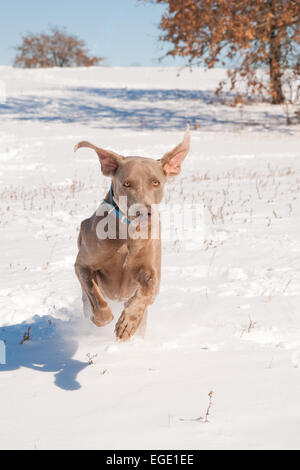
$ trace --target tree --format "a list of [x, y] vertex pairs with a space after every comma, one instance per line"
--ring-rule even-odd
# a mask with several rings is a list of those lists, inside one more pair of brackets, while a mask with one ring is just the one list
[[73, 35], [67, 34], [64, 29], [52, 28], [48, 34], [42, 33], [38, 34], [28, 33], [22, 37], [22, 44], [16, 47], [17, 54], [13, 65], [25, 68], [63, 67], [82, 66], [89, 66], [98, 65], [104, 58], [94, 56], [90, 56], [89, 51], [84, 42]]
[[[161, 39], [173, 45], [166, 55], [188, 57], [189, 64], [203, 64], [210, 68], [220, 64], [224, 66], [230, 62], [233, 67], [227, 71], [232, 91], [239, 76], [245, 79], [250, 91], [254, 93], [261, 92], [266, 88], [273, 104], [281, 104], [284, 100], [283, 86], [284, 80], [284, 73], [288, 70], [299, 76], [300, 54], [300, 0], [142, 0], [167, 5], [167, 11], [162, 15], [160, 26], [162, 32]], [[262, 68], [267, 68], [269, 79], [266, 85], [261, 74], [257, 71]], [[223, 80], [216, 92], [223, 90], [225, 82]]]

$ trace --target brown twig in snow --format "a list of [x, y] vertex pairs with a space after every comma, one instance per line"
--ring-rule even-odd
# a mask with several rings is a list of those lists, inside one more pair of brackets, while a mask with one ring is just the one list
[[20, 343], [22, 345], [25, 341], [29, 341], [31, 339], [30, 337], [30, 333], [31, 327], [29, 326], [27, 330], [24, 334], [22, 339]]

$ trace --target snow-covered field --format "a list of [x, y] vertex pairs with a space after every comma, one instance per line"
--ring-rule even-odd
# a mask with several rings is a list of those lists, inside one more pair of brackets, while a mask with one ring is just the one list
[[[214, 99], [213, 90], [224, 71], [184, 71], [178, 78], [176, 68], [103, 68], [24, 71], [0, 66], [0, 80], [5, 84], [7, 99], [0, 107], [0, 224], [1, 236], [0, 339], [6, 342], [7, 365], [0, 365], [0, 447], [30, 449], [60, 448], [127, 449], [134, 448], [225, 449], [300, 448], [300, 207], [300, 181], [299, 126], [285, 126], [285, 108], [258, 103], [238, 110]], [[184, 164], [182, 176], [167, 186], [165, 199], [169, 204], [196, 203], [204, 207], [204, 235], [187, 244], [177, 241], [164, 241], [161, 293], [150, 309], [147, 334], [144, 340], [137, 337], [126, 343], [115, 343], [112, 324], [100, 330], [82, 318], [80, 287], [73, 270], [80, 221], [94, 212], [110, 183], [101, 174], [96, 155], [87, 149], [73, 154], [73, 145], [82, 138], [125, 155], [160, 156], [180, 141], [187, 121], [192, 127], [192, 149]], [[212, 405], [208, 423], [196, 419], [206, 414], [210, 390]], [[30, 340], [20, 344], [29, 326]], [[122, 306], [114, 305], [115, 321]]]

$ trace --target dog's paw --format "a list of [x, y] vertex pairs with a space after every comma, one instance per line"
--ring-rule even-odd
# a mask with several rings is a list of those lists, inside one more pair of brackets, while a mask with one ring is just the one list
[[108, 324], [112, 321], [114, 317], [112, 313], [110, 308], [108, 306], [104, 308], [95, 313], [91, 318], [92, 322], [98, 327], [100, 327], [104, 326]]
[[125, 341], [135, 334], [141, 322], [142, 318], [142, 316], [131, 314], [128, 311], [124, 310], [117, 323], [115, 327], [115, 332], [117, 340], [121, 341]]

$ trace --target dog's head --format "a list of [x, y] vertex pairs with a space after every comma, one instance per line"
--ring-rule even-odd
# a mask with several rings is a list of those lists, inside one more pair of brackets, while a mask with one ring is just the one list
[[120, 201], [127, 200], [127, 208], [139, 205], [147, 208], [149, 215], [151, 212], [151, 206], [159, 204], [162, 200], [164, 186], [168, 178], [178, 175], [181, 171], [181, 165], [184, 159], [187, 155], [190, 147], [190, 134], [188, 126], [183, 141], [159, 160], [134, 156], [126, 157], [122, 156], [111, 151], [105, 150], [85, 141], [80, 142], [75, 146], [74, 151], [77, 151], [79, 148], [86, 147], [94, 149], [98, 155], [102, 171], [104, 175], [112, 178], [112, 182], [115, 202], [122, 208]]

